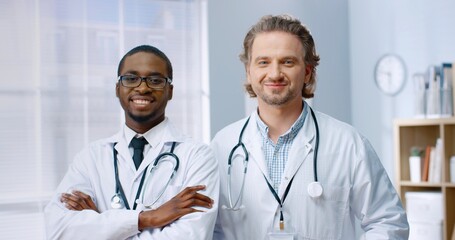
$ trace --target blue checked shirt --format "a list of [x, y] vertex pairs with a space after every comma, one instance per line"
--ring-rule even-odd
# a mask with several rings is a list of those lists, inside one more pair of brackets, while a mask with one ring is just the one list
[[257, 121], [257, 125], [262, 137], [262, 144], [265, 158], [267, 163], [269, 176], [272, 182], [271, 183], [276, 193], [278, 193], [278, 189], [280, 185], [282, 176], [288, 159], [289, 152], [295, 137], [302, 127], [304, 123], [305, 118], [309, 108], [305, 106], [300, 116], [288, 131], [279, 137], [275, 145], [268, 135], [269, 128], [258, 116]]

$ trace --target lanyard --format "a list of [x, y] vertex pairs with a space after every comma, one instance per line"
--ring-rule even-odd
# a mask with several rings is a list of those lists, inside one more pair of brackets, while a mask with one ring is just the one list
[[280, 230], [284, 230], [284, 221], [283, 212], [282, 210], [284, 202], [288, 194], [294, 178], [293, 176], [287, 187], [285, 190], [282, 200], [281, 200], [276, 192], [269, 182], [265, 176], [266, 175], [263, 175], [268, 186], [273, 195], [280, 206]]
[[[115, 148], [116, 143], [114, 143], [113, 152], [114, 150], [114, 165], [115, 173], [116, 189], [116, 193], [119, 193], [125, 205], [126, 209], [130, 210], [130, 208], [125, 194], [119, 179], [118, 168], [117, 150]], [[141, 179], [136, 195], [135, 199], [138, 199], [142, 189], [145, 177], [148, 167], [149, 166], [147, 166], [142, 175]], [[135, 201], [134, 200], [133, 210], [135, 210], [137, 206], [137, 202]]]

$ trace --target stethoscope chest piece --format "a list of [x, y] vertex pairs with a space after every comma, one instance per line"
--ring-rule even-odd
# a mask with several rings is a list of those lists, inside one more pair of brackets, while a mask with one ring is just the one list
[[111, 199], [111, 207], [114, 209], [120, 209], [124, 208], [124, 203], [122, 199], [119, 195], [120, 194], [115, 194]]
[[318, 197], [322, 196], [323, 190], [323, 189], [322, 185], [318, 182], [311, 182], [308, 186], [307, 190], [310, 197], [314, 198], [318, 198]]

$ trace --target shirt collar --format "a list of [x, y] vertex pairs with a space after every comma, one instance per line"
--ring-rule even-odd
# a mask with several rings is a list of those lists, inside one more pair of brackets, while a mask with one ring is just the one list
[[[308, 110], [308, 105], [303, 102], [303, 110], [296, 121], [294, 123], [288, 131], [286, 131], [283, 135], [279, 136], [281, 137], [287, 136], [292, 139], [295, 137], [302, 127], [304, 123]], [[269, 128], [262, 120], [259, 116], [258, 112], [256, 111], [253, 113], [258, 116], [256, 116], [257, 121], [256, 121], [258, 129], [261, 133], [262, 137], [267, 139], [269, 138], [268, 134]]]
[[168, 118], [165, 118], [164, 120], [154, 127], [150, 129], [146, 132], [143, 134], [136, 133], [135, 131], [130, 128], [125, 124], [124, 127], [124, 133], [125, 141], [129, 144], [133, 138], [134, 137], [144, 137], [151, 146], [152, 147], [154, 147], [158, 145], [162, 138], [162, 136], [166, 127], [168, 123]]

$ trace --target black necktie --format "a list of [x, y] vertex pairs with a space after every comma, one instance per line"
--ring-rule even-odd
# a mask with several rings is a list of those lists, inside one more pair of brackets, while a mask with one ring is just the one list
[[144, 157], [143, 154], [144, 147], [147, 143], [147, 140], [144, 138], [136, 138], [136, 137], [131, 140], [131, 145], [134, 149], [133, 159], [136, 169], [139, 167]]

